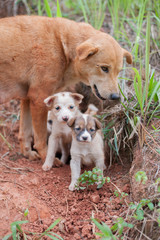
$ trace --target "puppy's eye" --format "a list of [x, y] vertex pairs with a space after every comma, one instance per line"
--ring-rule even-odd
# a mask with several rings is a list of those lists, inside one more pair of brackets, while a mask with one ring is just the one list
[[72, 105], [68, 107], [70, 108], [68, 109], [73, 109], [75, 107]]
[[82, 129], [80, 127], [76, 127], [75, 130], [78, 131]]
[[105, 66], [101, 66], [101, 69], [106, 73], [110, 72], [109, 71], [109, 68]]
[[60, 106], [58, 106], [54, 108], [57, 110], [60, 110]]
[[94, 132], [96, 130], [94, 128], [90, 128], [90, 132]]

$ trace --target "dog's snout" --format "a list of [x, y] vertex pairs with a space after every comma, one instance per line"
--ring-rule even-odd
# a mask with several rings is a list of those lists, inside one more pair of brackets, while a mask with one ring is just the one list
[[87, 136], [83, 136], [82, 138], [85, 142], [88, 138]]
[[52, 120], [48, 120], [48, 122], [51, 126], [53, 122]]
[[62, 117], [63, 121], [67, 122], [69, 118], [67, 116], [63, 116], [65, 117]]
[[113, 100], [119, 100], [120, 98], [119, 94], [115, 93], [113, 93], [110, 95], [110, 99]]

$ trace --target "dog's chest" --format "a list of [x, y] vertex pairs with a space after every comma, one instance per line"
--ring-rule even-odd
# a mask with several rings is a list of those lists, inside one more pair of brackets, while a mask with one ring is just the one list
[[81, 143], [76, 141], [74, 142], [73, 140], [72, 147], [71, 151], [72, 151], [82, 158], [86, 158], [87, 159], [92, 157], [93, 153], [93, 149], [92, 144], [86, 143]]
[[68, 125], [64, 123], [65, 124], [60, 124], [59, 129], [59, 130], [63, 135], [67, 135], [66, 136], [71, 134], [71, 130], [68, 126]]

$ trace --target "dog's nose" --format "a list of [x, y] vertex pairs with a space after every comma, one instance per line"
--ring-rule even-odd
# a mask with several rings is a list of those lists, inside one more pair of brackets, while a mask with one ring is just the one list
[[48, 120], [48, 122], [51, 126], [53, 122], [52, 120]]
[[89, 138], [85, 136], [84, 136], [81, 138], [85, 141]]
[[62, 117], [63, 121], [67, 122], [69, 118], [67, 116], [63, 116], [65, 117]]
[[115, 93], [113, 93], [110, 95], [110, 99], [113, 100], [119, 100], [120, 98], [119, 94]]

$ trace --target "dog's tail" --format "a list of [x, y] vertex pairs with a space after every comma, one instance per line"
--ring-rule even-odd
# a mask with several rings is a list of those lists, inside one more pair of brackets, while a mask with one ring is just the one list
[[93, 104], [89, 104], [86, 112], [84, 113], [87, 114], [92, 115], [92, 116], [97, 114], [98, 112], [98, 108]]

